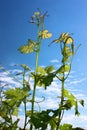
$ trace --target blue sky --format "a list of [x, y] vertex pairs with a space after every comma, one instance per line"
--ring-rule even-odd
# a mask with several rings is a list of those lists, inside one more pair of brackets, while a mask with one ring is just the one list
[[[70, 77], [66, 83], [67, 87], [71, 90], [80, 98], [84, 98], [86, 103], [85, 104], [85, 108], [81, 109], [81, 113], [82, 113], [81, 117], [79, 117], [78, 121], [77, 126], [80, 125], [86, 128], [87, 128], [87, 116], [86, 118], [87, 112], [87, 85], [86, 87], [87, 81], [87, 12], [87, 0], [35, 0], [0, 0], [0, 64], [9, 70], [13, 70], [13, 64], [20, 64], [24, 63], [29, 65], [32, 69], [34, 69], [35, 63], [35, 56], [34, 54], [24, 55], [20, 54], [17, 49], [22, 45], [27, 43], [27, 40], [30, 38], [34, 40], [36, 40], [36, 35], [37, 29], [34, 25], [29, 23], [30, 18], [35, 11], [37, 11], [37, 8], [41, 9], [43, 12], [48, 11], [49, 16], [45, 19], [45, 28], [49, 30], [49, 31], [53, 33], [53, 37], [52, 38], [48, 40], [44, 40], [41, 49], [41, 51], [39, 59], [39, 65], [44, 66], [49, 65], [51, 64], [55, 66], [55, 67], [60, 65], [60, 57], [58, 45], [54, 44], [49, 48], [48, 45], [51, 41], [59, 37], [59, 35], [63, 32], [73, 33], [73, 37], [75, 42], [75, 47], [77, 47], [80, 43], [81, 45], [77, 53], [74, 58], [72, 68], [72, 72], [70, 76]], [[47, 97], [48, 103], [50, 99], [51, 103], [49, 104], [57, 104], [52, 100], [51, 100], [52, 96], [52, 94], [56, 88], [53, 90], [50, 88], [48, 88], [47, 92], [49, 92], [49, 97], [48, 99]], [[72, 122], [76, 123], [76, 119], [74, 119], [73, 114], [72, 112], [71, 115], [72, 119], [71, 124]], [[3, 74], [3, 78], [4, 78], [9, 81], [7, 76]], [[54, 86], [56, 87], [57, 82], [54, 82]], [[83, 121], [81, 125], [81, 120], [85, 120]], [[37, 90], [41, 92], [43, 91], [41, 90]], [[68, 121], [68, 116], [67, 119]]]

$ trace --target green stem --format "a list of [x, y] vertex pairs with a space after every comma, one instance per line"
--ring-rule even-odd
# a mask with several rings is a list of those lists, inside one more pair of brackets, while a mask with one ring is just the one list
[[[34, 87], [32, 96], [32, 100], [31, 113], [31, 117], [33, 115], [34, 111], [34, 104], [35, 100], [36, 86], [36, 77], [38, 69], [38, 65], [39, 55], [41, 42], [42, 38], [40, 37], [38, 36], [40, 35], [38, 35], [41, 30], [42, 32], [42, 28], [40, 28], [44, 25], [43, 24], [42, 25], [43, 21], [39, 21], [39, 25], [38, 23], [39, 27], [38, 25], [37, 38], [37, 46], [36, 55], [36, 59], [35, 72], [34, 83]], [[31, 124], [30, 126], [30, 130], [32, 130], [33, 129], [33, 125]]]
[[[24, 107], [25, 117], [24, 126], [24, 130], [26, 127], [27, 120], [26, 109], [26, 98], [25, 96], [24, 103]], [[25, 88], [25, 70], [24, 68], [23, 77], [23, 88]]]
[[[34, 102], [36, 89], [36, 76], [35, 76], [34, 83], [34, 88], [32, 98], [32, 110], [31, 108], [32, 111], [32, 115], [34, 111]], [[36, 67], [35, 74], [36, 75], [37, 74], [38, 64], [38, 60], [39, 52], [37, 52], [36, 55]]]
[[[35, 74], [34, 83], [34, 87], [32, 96], [32, 100], [31, 113], [31, 117], [33, 115], [34, 111], [34, 103], [35, 99], [36, 87], [36, 76], [38, 68], [38, 61], [39, 55], [39, 51], [37, 51], [36, 54], [36, 65]], [[32, 130], [32, 126], [33, 127], [31, 123], [30, 130]], [[39, 49], [40, 49], [40, 48], [39, 47]]]
[[[56, 130], [58, 130], [62, 119], [63, 118], [64, 110], [62, 110], [63, 103], [64, 99], [64, 89], [65, 77], [65, 73], [63, 71], [63, 76], [61, 80], [62, 85], [61, 88], [61, 99], [59, 108], [60, 110], [58, 117], [58, 120]], [[61, 43], [60, 43], [61, 55], [62, 53], [63, 48]], [[64, 67], [65, 63], [65, 62], [62, 62]]]
[[58, 118], [57, 126], [56, 130], [58, 130], [63, 116], [64, 112], [64, 110], [61, 110], [62, 106], [63, 106], [64, 96], [64, 82], [65, 80], [63, 78], [62, 82], [61, 95], [60, 108], [59, 107], [60, 110]]

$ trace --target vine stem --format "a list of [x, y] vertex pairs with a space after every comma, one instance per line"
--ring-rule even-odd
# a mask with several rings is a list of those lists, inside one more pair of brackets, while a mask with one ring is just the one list
[[[59, 128], [62, 118], [63, 118], [64, 110], [61, 109], [63, 105], [64, 99], [64, 86], [65, 82], [66, 78], [65, 80], [65, 75], [63, 71], [63, 76], [61, 81], [60, 79], [61, 83], [61, 99], [59, 108], [60, 110], [59, 114], [58, 119], [56, 130], [59, 130]], [[61, 43], [60, 43], [61, 55], [62, 53], [63, 47]], [[65, 62], [62, 62], [64, 67], [65, 63]]]
[[[26, 109], [26, 98], [25, 96], [24, 103], [24, 107], [25, 117], [24, 126], [24, 130], [26, 127], [27, 120]], [[25, 70], [24, 68], [23, 77], [23, 88], [25, 88]]]
[[[32, 100], [31, 113], [31, 117], [33, 115], [34, 111], [34, 103], [36, 90], [36, 76], [34, 78], [34, 87], [32, 96]], [[37, 74], [38, 66], [39, 53], [39, 51], [37, 51], [36, 54], [36, 64], [35, 75]], [[32, 126], [33, 127], [31, 123], [30, 128], [30, 130], [32, 130]], [[40, 45], [39, 48], [40, 50]]]
[[[34, 84], [33, 92], [32, 97], [31, 111], [31, 117], [34, 113], [34, 104], [35, 100], [36, 88], [36, 77], [38, 69], [39, 53], [40, 51], [41, 41], [43, 39], [39, 36], [39, 32], [42, 32], [44, 25], [43, 26], [44, 20], [43, 18], [42, 22], [40, 18], [38, 21], [38, 25], [37, 38], [37, 45], [36, 56], [36, 60], [35, 71]], [[33, 126], [31, 123], [30, 128], [30, 130], [34, 129], [33, 128]]]
[[[62, 105], [63, 107], [64, 95], [64, 81], [65, 81], [63, 77], [62, 83], [61, 94], [60, 109], [61, 109]], [[64, 110], [60, 110], [59, 115], [59, 116], [57, 124], [56, 130], [58, 130], [63, 116], [64, 112]]]
[[[40, 43], [39, 45], [39, 49], [36, 53], [36, 63], [35, 72], [34, 83], [34, 87], [32, 96], [32, 100], [31, 113], [31, 117], [33, 115], [34, 111], [34, 103], [35, 99], [36, 87], [36, 76], [38, 69], [38, 65], [39, 55], [40, 47]], [[30, 130], [32, 130], [32, 126], [33, 127], [31, 123]], [[39, 43], [39, 40], [38, 41]], [[41, 41], [40, 42], [41, 44]]]
[[[34, 88], [32, 98], [32, 108], [31, 111], [33, 115], [34, 109], [34, 101], [36, 89], [36, 75], [35, 77], [34, 80]], [[36, 55], [36, 66], [35, 75], [38, 73], [37, 72], [38, 66], [38, 62], [39, 52], [37, 52]]]

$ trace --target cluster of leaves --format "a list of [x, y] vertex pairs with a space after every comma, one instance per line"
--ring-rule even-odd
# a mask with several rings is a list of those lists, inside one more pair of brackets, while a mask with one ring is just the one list
[[53, 83], [53, 78], [55, 77], [55, 73], [53, 73], [54, 67], [52, 66], [47, 66], [46, 68], [38, 67], [37, 72], [37, 74], [33, 73], [32, 74], [33, 78], [37, 79], [36, 80], [36, 84], [39, 86], [42, 86], [46, 89], [47, 86], [51, 85], [52, 81]]
[[[27, 81], [23, 78], [23, 85], [20, 81], [20, 85], [22, 85], [22, 86], [20, 89], [19, 87], [7, 89], [8, 90], [4, 90], [4, 87], [7, 85], [2, 86], [2, 88], [0, 92], [0, 114], [2, 122], [1, 120], [0, 124], [0, 128], [9, 130], [11, 129], [13, 130], [18, 128], [20, 129], [22, 129], [18, 127], [18, 123], [20, 120], [18, 117], [18, 114], [20, 110], [20, 105], [23, 104], [27, 104], [25, 103], [29, 102], [29, 98], [30, 96], [29, 92], [30, 90], [29, 83], [27, 83]], [[15, 74], [18, 75], [22, 74], [23, 77], [25, 72], [26, 70], [26, 72], [30, 70], [30, 69], [27, 65], [23, 64], [21, 65], [20, 65], [24, 70], [24, 72], [19, 73]], [[16, 116], [17, 118], [14, 122], [13, 120], [13, 117]], [[16, 81], [16, 79], [13, 75], [12, 78], [14, 78]], [[4, 70], [6, 69], [2, 69], [6, 72], [8, 72]]]
[[10, 89], [4, 92], [4, 97], [5, 95], [4, 100], [2, 100], [0, 107], [1, 115], [0, 116], [2, 117], [3, 121], [4, 122], [2, 122], [0, 127], [4, 129], [5, 127], [14, 128], [16, 127], [17, 129], [17, 125], [19, 121], [19, 119], [18, 119], [14, 122], [13, 123], [12, 116], [18, 116], [19, 108], [22, 102], [24, 102], [26, 97], [29, 97], [28, 89], [24, 88], [20, 89], [21, 88], [16, 88], [14, 89]]

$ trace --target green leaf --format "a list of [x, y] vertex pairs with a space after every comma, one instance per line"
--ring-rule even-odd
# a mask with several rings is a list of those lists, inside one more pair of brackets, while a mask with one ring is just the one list
[[66, 44], [70, 44], [73, 43], [73, 38], [69, 36], [68, 37], [65, 41]]
[[59, 130], [73, 130], [72, 125], [70, 124], [63, 124], [62, 126], [61, 124]]
[[30, 70], [30, 68], [25, 64], [21, 64], [21, 68], [22, 67], [26, 70]]
[[64, 65], [60, 67], [56, 72], [57, 73], [62, 74], [60, 73], [68, 72], [70, 70], [70, 66], [68, 65]]
[[45, 71], [48, 73], [52, 73], [50, 72], [54, 71], [54, 67], [52, 66], [47, 66], [45, 69]]
[[52, 73], [50, 73], [46, 75], [37, 74], [36, 77], [36, 81], [38, 86], [44, 86], [46, 90], [47, 85], [48, 86], [51, 85], [52, 81], [53, 83], [53, 78], [56, 76]]
[[25, 98], [29, 96], [28, 89], [26, 88], [21, 88], [23, 89], [17, 88], [13, 89], [10, 89], [4, 92], [6, 98], [5, 102], [11, 107], [15, 106], [19, 107], [21, 103]]
[[39, 113], [37, 113], [37, 112], [33, 114], [34, 115], [30, 117], [30, 123], [32, 123], [35, 127], [37, 129], [41, 128], [41, 130], [46, 130], [48, 125], [52, 118], [51, 118], [50, 114], [51, 110], [45, 110], [47, 111], [43, 111]]
[[73, 102], [75, 100], [76, 100], [75, 96], [73, 94], [69, 93], [69, 91], [65, 89], [64, 90], [64, 96]]
[[32, 40], [30, 39], [29, 38], [28, 43], [29, 44], [21, 46], [18, 50], [21, 52], [19, 53], [27, 54], [33, 52], [34, 52], [34, 48], [36, 44], [37, 43]]
[[[75, 115], [79, 116], [80, 114], [78, 110], [78, 103], [79, 103], [76, 98], [73, 94], [69, 93], [69, 91], [64, 89], [64, 97], [68, 98], [67, 99], [65, 102], [65, 106], [64, 106], [68, 111], [69, 107], [70, 107], [70, 108], [74, 106], [75, 111]], [[83, 101], [80, 102], [83, 104]]]
[[15, 108], [14, 112], [13, 110], [13, 115], [16, 116], [18, 116], [18, 112], [19, 112], [18, 108]]
[[67, 35], [68, 37], [68, 33], [62, 33], [59, 38], [52, 41], [51, 43], [55, 42], [56, 43], [61, 42], [59, 43], [63, 42], [63, 41], [66, 37]]
[[65, 63], [69, 62], [69, 58], [66, 56], [67, 57], [63, 57], [62, 62], [63, 63]]
[[[56, 119], [57, 118], [52, 118], [54, 119], [51, 119], [49, 123], [51, 127], [51, 130], [54, 130], [56, 127], [56, 123], [55, 125]], [[54, 123], [54, 121], [55, 121], [55, 122]]]
[[84, 100], [79, 100], [79, 102], [83, 107], [84, 105]]
[[26, 113], [26, 115], [30, 117], [31, 115], [31, 110], [27, 110]]
[[75, 111], [75, 115], [79, 116], [80, 114], [78, 110], [78, 102], [76, 100]]
[[39, 66], [38, 67], [37, 72], [43, 75], [47, 73], [46, 72], [45, 69]]
[[71, 100], [65, 100], [64, 102], [63, 109], [69, 110], [70, 108], [71, 110], [72, 105]]

